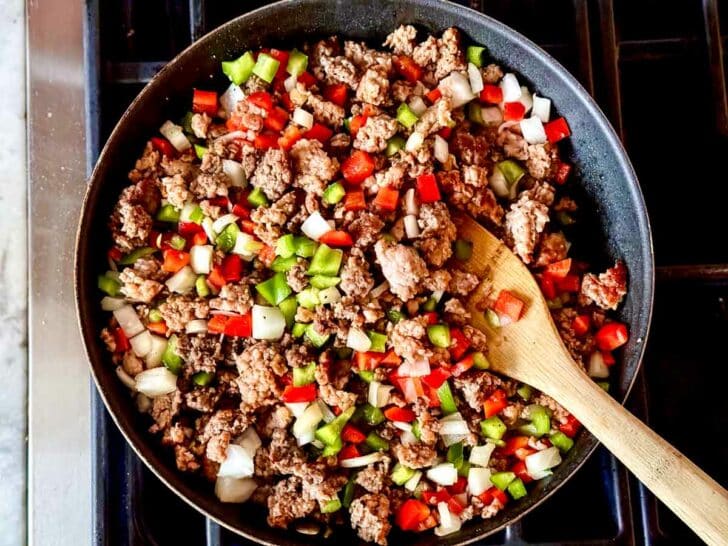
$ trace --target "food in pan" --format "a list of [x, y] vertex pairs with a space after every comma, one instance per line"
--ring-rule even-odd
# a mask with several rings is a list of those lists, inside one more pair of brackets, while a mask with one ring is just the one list
[[607, 317], [626, 293], [626, 271], [621, 261], [599, 274], [588, 273], [589, 264], [569, 256], [568, 234], [580, 229], [578, 205], [569, 195], [571, 165], [560, 158], [557, 143], [571, 135], [566, 119], [553, 115], [550, 99], [532, 93], [515, 75], [488, 61], [485, 47], [463, 45], [457, 28], [418, 40], [414, 26], [401, 26], [388, 36], [382, 50], [334, 37], [287, 50], [264, 49], [221, 63], [230, 84], [222, 94], [212, 89], [191, 89], [191, 111], [179, 121], [166, 121], [145, 146], [110, 217], [109, 271], [99, 277], [103, 309], [112, 313], [102, 333], [120, 378], [153, 421], [150, 429], [174, 455], [179, 471], [199, 472], [211, 481], [221, 502], [255, 501], [267, 505], [269, 525], [284, 528], [308, 521], [325, 527], [347, 522], [362, 539], [384, 545], [393, 525], [405, 531], [451, 534], [472, 517], [488, 518], [528, 494], [529, 483], [549, 476], [572, 445], [580, 424], [549, 396], [488, 371], [488, 339], [468, 324], [469, 312], [483, 312], [495, 327], [508, 328], [529, 304], [508, 291], [493, 293], [487, 281], [461, 270], [473, 251], [470, 242], [459, 238], [449, 210], [463, 210], [499, 234], [536, 275], [566, 344], [577, 362], [606, 386], [615, 350], [627, 341], [627, 326]]

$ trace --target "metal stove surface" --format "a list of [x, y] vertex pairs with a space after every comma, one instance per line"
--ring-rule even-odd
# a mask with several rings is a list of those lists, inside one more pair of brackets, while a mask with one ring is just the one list
[[[639, 175], [652, 219], [659, 270], [654, 324], [643, 371], [631, 398], [630, 408], [724, 485], [728, 485], [728, 446], [722, 429], [728, 415], [728, 399], [716, 389], [728, 379], [723, 339], [728, 329], [728, 264], [728, 249], [719, 239], [725, 232], [724, 208], [728, 186], [715, 180], [715, 158], [727, 152], [728, 108], [720, 26], [726, 16], [718, 1], [612, 0], [477, 0], [465, 3], [503, 21], [533, 39], [563, 63], [598, 100], [625, 143]], [[268, 2], [261, 1], [217, 2], [203, 0], [102, 3], [92, 0], [87, 3], [87, 24], [85, 29], [88, 163], [91, 168], [100, 146], [125, 108], [149, 78], [170, 58], [197, 37], [233, 17]], [[632, 478], [612, 456], [600, 449], [565, 487], [522, 521], [487, 539], [482, 544], [598, 545], [615, 544], [696, 545], [700, 541]], [[95, 393], [92, 400], [93, 540], [97, 545], [168, 544], [246, 545], [251, 544], [211, 523], [172, 494], [143, 465], [127, 447]]]

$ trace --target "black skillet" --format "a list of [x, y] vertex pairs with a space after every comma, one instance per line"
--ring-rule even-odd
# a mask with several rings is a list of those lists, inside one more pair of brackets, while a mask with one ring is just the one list
[[[264, 510], [250, 504], [234, 505], [218, 503], [211, 486], [200, 479], [178, 472], [170, 453], [145, 431], [149, 423], [137, 411], [124, 386], [119, 382], [98, 334], [105, 321], [95, 280], [105, 269], [105, 251], [108, 245], [107, 220], [121, 189], [128, 183], [126, 177], [147, 140], [167, 118], [176, 119], [187, 107], [192, 87], [223, 89], [225, 84], [220, 72], [220, 61], [238, 57], [245, 50], [262, 46], [291, 46], [302, 41], [334, 34], [381, 44], [385, 36], [401, 23], [412, 23], [424, 32], [436, 33], [456, 25], [469, 41], [484, 44], [495, 61], [519, 74], [522, 82], [541, 95], [551, 98], [558, 114], [567, 117], [573, 133], [563, 151], [576, 166], [572, 192], [580, 198], [583, 210], [588, 211], [586, 227], [574, 235], [577, 245], [596, 266], [604, 266], [618, 257], [626, 262], [629, 272], [629, 291], [619, 317], [630, 325], [630, 342], [623, 348], [611, 388], [616, 399], [624, 401], [638, 372], [650, 323], [653, 299], [653, 255], [650, 229], [641, 191], [631, 165], [610, 124], [586, 92], [562, 66], [526, 38], [493, 19], [459, 5], [435, 0], [357, 0], [351, 1], [297, 0], [276, 3], [241, 16], [208, 34], [177, 56], [148, 84], [124, 114], [103, 149], [91, 177], [78, 230], [76, 254], [76, 295], [80, 325], [92, 372], [107, 409], [136, 453], [163, 482], [196, 509], [233, 531], [264, 544], [296, 545], [317, 543], [340, 544], [354, 540], [349, 530], [340, 529], [329, 540], [266, 527]], [[502, 529], [541, 503], [577, 471], [598, 444], [590, 434], [582, 431], [574, 447], [552, 477], [538, 482], [524, 499], [511, 503], [493, 519], [469, 521], [459, 533], [440, 539], [431, 534], [392, 533], [389, 544], [467, 544]]]

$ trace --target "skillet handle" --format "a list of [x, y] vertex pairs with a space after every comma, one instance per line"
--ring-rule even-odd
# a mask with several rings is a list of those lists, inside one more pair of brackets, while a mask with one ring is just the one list
[[553, 383], [550, 394], [566, 408], [629, 469], [634, 473], [636, 477], [709, 545], [728, 545], [728, 492], [693, 463], [622, 406], [577, 367], [572, 365], [560, 367], [558, 374], [554, 374], [549, 382]]

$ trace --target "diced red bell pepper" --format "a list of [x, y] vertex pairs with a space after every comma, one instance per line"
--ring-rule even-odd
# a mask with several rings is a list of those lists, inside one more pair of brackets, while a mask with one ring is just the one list
[[484, 403], [484, 409], [485, 417], [489, 418], [496, 415], [508, 405], [506, 392], [501, 389], [498, 389], [486, 399]]
[[162, 270], [171, 273], [176, 273], [188, 264], [190, 260], [190, 256], [187, 252], [171, 249], [163, 251], [164, 261], [162, 265]]
[[109, 258], [114, 261], [120, 261], [123, 256], [123, 255], [120, 249], [116, 247], [113, 247], [108, 250], [107, 254], [108, 258]]
[[170, 142], [166, 138], [158, 137], [153, 137], [150, 139], [154, 149], [161, 153], [163, 155], [167, 157], [176, 157], [176, 150]]
[[288, 121], [289, 115], [287, 111], [280, 107], [274, 107], [268, 114], [264, 121], [264, 126], [273, 131], [279, 132], [284, 129]]
[[216, 315], [211, 318], [208, 322], [207, 329], [208, 327], [208, 333], [216, 334], [220, 334], [224, 333], [225, 327], [229, 317], [222, 315]]
[[344, 107], [347, 100], [348, 90], [346, 84], [333, 84], [325, 87], [323, 93], [324, 98], [329, 101], [339, 106]]
[[408, 81], [411, 83], [415, 83], [423, 78], [423, 69], [410, 57], [402, 55], [393, 57], [393, 63], [397, 72]]
[[428, 385], [421, 381], [421, 386], [423, 390], [423, 394], [422, 396], [428, 403], [428, 408], [433, 408], [440, 407], [441, 403], [438, 395], [437, 390]]
[[281, 93], [280, 96], [280, 101], [286, 109], [290, 112], [294, 110], [295, 110], [296, 106], [292, 101], [292, 100], [289, 93]]
[[213, 268], [207, 279], [210, 284], [219, 290], [219, 289], [223, 287], [226, 283], [221, 266], [217, 265], [213, 267]]
[[114, 328], [113, 334], [116, 347], [116, 352], [125, 352], [131, 349], [131, 346], [127, 336], [121, 327]]
[[333, 131], [329, 128], [322, 124], [318, 123], [314, 123], [314, 125], [304, 134], [304, 138], [312, 140], [317, 140], [322, 143], [326, 143], [333, 135]]
[[365, 125], [369, 117], [363, 114], [360, 114], [352, 117], [349, 123], [349, 132], [352, 137], [356, 137], [356, 135], [361, 127]]
[[264, 91], [256, 91], [258, 92], [251, 93], [245, 100], [254, 105], [268, 112], [273, 109], [274, 101], [272, 95]]
[[344, 231], [338, 230], [333, 230], [326, 233], [319, 238], [319, 242], [323, 243], [329, 246], [338, 247], [349, 247], [353, 246], [353, 241], [350, 235]]
[[278, 148], [278, 135], [270, 133], [262, 133], [255, 136], [254, 145], [255, 148], [261, 150], [266, 150], [272, 148]]
[[448, 492], [452, 495], [457, 495], [461, 494], [465, 492], [467, 487], [467, 480], [465, 477], [459, 476], [455, 484], [446, 488]]
[[456, 498], [452, 497], [447, 501], [449, 511], [455, 515], [459, 515], [465, 509]]
[[400, 377], [395, 370], [388, 377], [390, 383], [392, 384], [400, 390], [408, 403], [413, 403], [420, 397], [425, 396], [425, 391], [420, 377]]
[[417, 190], [421, 202], [428, 203], [436, 202], [441, 200], [441, 195], [435, 175], [432, 173], [418, 175], [416, 182]]
[[372, 371], [377, 367], [384, 358], [384, 354], [370, 351], [368, 352], [362, 352], [356, 351], [353, 355], [354, 364], [355, 368], [361, 371], [364, 370]]
[[523, 301], [515, 296], [510, 292], [506, 290], [502, 290], [499, 295], [492, 309], [498, 314], [502, 325], [506, 325], [517, 321], [521, 318], [525, 305]]
[[514, 455], [517, 459], [521, 461], [525, 461], [525, 458], [533, 454], [538, 450], [528, 447], [524, 447], [515, 450]]
[[290, 53], [287, 51], [275, 49], [274, 48], [270, 50], [269, 55], [275, 59], [279, 61], [279, 67], [275, 77], [280, 79], [284, 79], [287, 75], [286, 69]]
[[348, 444], [342, 448], [338, 455], [338, 460], [340, 461], [357, 457], [362, 456], [356, 445]]
[[227, 254], [221, 263], [223, 277], [226, 282], [236, 282], [241, 279], [243, 266], [241, 257], [236, 254]]
[[589, 315], [583, 314], [575, 317], [572, 322], [572, 328], [577, 336], [583, 336], [589, 331], [590, 325], [590, 319]]
[[525, 461], [520, 460], [512, 467], [511, 471], [515, 473], [517, 477], [521, 479], [525, 484], [532, 482], [533, 478], [529, 475], [525, 465]]
[[559, 430], [572, 439], [575, 436], [581, 427], [581, 424], [573, 415], [569, 414], [565, 423], [560, 423], [558, 426]]
[[465, 336], [461, 330], [457, 328], [450, 328], [451, 345], [448, 350], [452, 358], [455, 360], [461, 359], [470, 346], [470, 341]]
[[514, 455], [517, 450], [528, 446], [529, 436], [520, 435], [518, 436], [514, 436], [506, 439], [504, 447], [497, 448], [497, 453], [501, 456], [507, 456]]
[[452, 374], [451, 371], [446, 368], [441, 366], [441, 367], [433, 369], [429, 375], [423, 377], [422, 380], [425, 384], [434, 389], [438, 389]]
[[188, 222], [180, 221], [178, 224], [178, 233], [182, 236], [186, 238], [193, 236], [197, 233], [204, 232], [204, 230], [201, 225], [193, 222]]
[[405, 531], [413, 531], [417, 530], [419, 524], [425, 521], [430, 515], [430, 508], [424, 503], [416, 499], [410, 498], [403, 503], [395, 515], [395, 522], [398, 527]]
[[425, 317], [425, 321], [427, 325], [432, 325], [436, 324], [439, 320], [437, 313], [433, 311], [429, 311], [431, 312], [426, 312], [421, 316]]
[[555, 299], [557, 295], [556, 288], [554, 281], [551, 277], [541, 275], [539, 279], [539, 284], [542, 292], [546, 300], [551, 300]]
[[397, 406], [393, 406], [388, 408], [383, 411], [385, 417], [391, 421], [404, 422], [408, 423], [414, 421], [416, 417], [415, 413], [411, 410], [407, 408], [401, 408]]
[[601, 352], [605, 365], [610, 366], [614, 365], [616, 362], [614, 355], [610, 352], [605, 351], [601, 351]]
[[313, 85], [317, 84], [317, 79], [310, 73], [305, 71], [298, 75], [297, 80], [303, 84], [307, 88]]
[[435, 506], [441, 502], [448, 502], [451, 496], [446, 489], [441, 489], [437, 490], [426, 490], [422, 491], [421, 499], [429, 505]]
[[498, 488], [492, 487], [477, 496], [482, 503], [486, 506], [490, 505], [494, 501], [493, 491]]
[[570, 258], [567, 258], [562, 260], [552, 263], [546, 266], [544, 270], [544, 275], [550, 277], [555, 280], [560, 280], [565, 278], [569, 273], [571, 269], [572, 261]]
[[452, 369], [452, 376], [458, 377], [473, 367], [474, 363], [474, 359], [472, 353], [456, 363]]
[[450, 140], [449, 139], [452, 134], [453, 129], [450, 127], [445, 127], [441, 128], [437, 133], [439, 136], [446, 140]]
[[385, 357], [381, 360], [380, 365], [389, 367], [394, 366], [398, 366], [402, 363], [402, 358], [396, 354], [394, 350], [389, 350], [391, 351], [387, 352]]
[[576, 293], [580, 291], [580, 287], [581, 283], [579, 275], [574, 274], [567, 274], [564, 278], [559, 280], [555, 280], [556, 286], [559, 292], [563, 293], [565, 292], [572, 293]]
[[571, 164], [563, 161], [558, 161], [554, 178], [555, 182], [559, 184], [564, 184], [567, 180], [573, 168]]
[[213, 117], [217, 116], [218, 110], [218, 99], [217, 92], [194, 89], [193, 92], [192, 111], [196, 113], [205, 113]]
[[504, 491], [502, 491], [496, 487], [492, 492], [492, 497], [493, 495], [494, 500], [498, 500], [502, 506], [505, 506], [508, 502], [508, 497]]
[[285, 388], [281, 398], [284, 403], [310, 402], [316, 399], [316, 383], [312, 383], [307, 385], [299, 387], [292, 386], [288, 386]]
[[255, 231], [256, 225], [256, 223], [251, 220], [243, 220], [240, 222], [241, 226], [241, 230], [246, 233], [250, 235], [253, 235]]
[[544, 131], [549, 142], [555, 143], [571, 135], [570, 129], [566, 121], [563, 117], [561, 117], [544, 124]]
[[424, 521], [420, 522], [414, 530], [417, 532], [421, 532], [426, 531], [433, 528], [437, 526], [439, 522], [435, 515], [431, 512], [430, 514]]
[[342, 433], [342, 440], [354, 444], [358, 444], [363, 443], [366, 439], [366, 435], [356, 427], [348, 422], [344, 427]]
[[602, 351], [609, 352], [625, 344], [629, 338], [626, 325], [618, 322], [611, 322], [602, 326], [597, 332], [595, 336], [595, 341], [598, 348]]
[[364, 191], [358, 190], [356, 191], [349, 191], [345, 194], [344, 203], [344, 207], [346, 211], [358, 211], [366, 209], [366, 204], [364, 195]]
[[153, 332], [162, 336], [166, 334], [168, 329], [166, 324], [163, 320], [158, 322], [148, 323], [147, 325], [147, 329]]
[[509, 102], [503, 104], [503, 117], [504, 121], [517, 121], [522, 120], [525, 114], [525, 106], [520, 102]]
[[252, 314], [249, 312], [244, 315], [240, 316], [229, 317], [224, 327], [224, 334], [230, 336], [248, 338], [252, 336]]
[[374, 172], [375, 164], [373, 157], [363, 150], [356, 150], [341, 164], [341, 171], [345, 179], [352, 184], [360, 184]]
[[425, 97], [428, 101], [430, 104], [434, 104], [436, 102], [442, 97], [442, 93], [440, 89], [438, 88], [434, 88], [425, 95]]
[[397, 207], [399, 196], [399, 191], [388, 186], [382, 186], [379, 190], [373, 202], [375, 206], [385, 211], [394, 211]]
[[500, 104], [503, 100], [503, 92], [501, 87], [497, 85], [485, 84], [480, 94], [480, 101], [489, 104]]
[[245, 207], [242, 203], [236, 203], [232, 209], [232, 214], [236, 215], [239, 218], [246, 219], [250, 218], [250, 210]]

